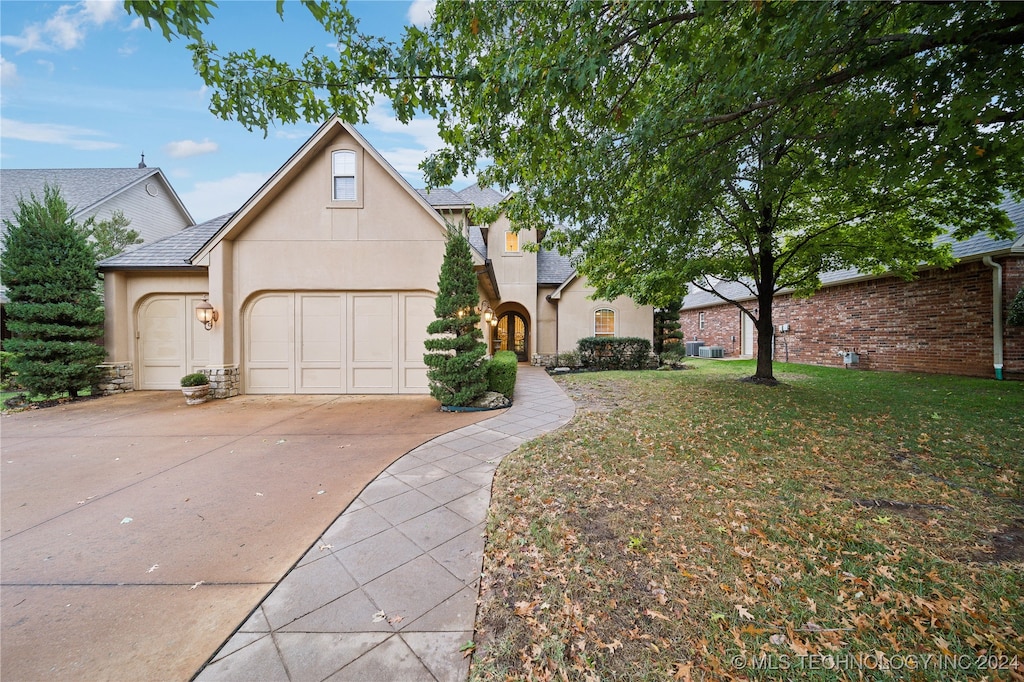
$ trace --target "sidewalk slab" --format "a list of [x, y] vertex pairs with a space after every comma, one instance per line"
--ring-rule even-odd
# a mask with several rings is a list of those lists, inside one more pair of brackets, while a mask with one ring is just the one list
[[[576, 410], [572, 402], [542, 368], [519, 366], [514, 405], [502, 413], [434, 438], [397, 460], [368, 485], [291, 572], [278, 585], [197, 675], [198, 682], [260, 680], [299, 682], [326, 680], [413, 680], [462, 682], [468, 677], [469, 661], [459, 649], [473, 638], [487, 514], [494, 472], [501, 459], [528, 439], [568, 424]], [[317, 563], [335, 561], [320, 569]]]

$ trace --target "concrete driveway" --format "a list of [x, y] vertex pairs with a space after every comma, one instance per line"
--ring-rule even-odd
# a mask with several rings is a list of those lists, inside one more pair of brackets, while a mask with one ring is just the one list
[[0, 472], [0, 677], [6, 680], [113, 679], [130, 680], [189, 679], [369, 482], [401, 455], [436, 436], [496, 413], [440, 414], [436, 401], [424, 396], [245, 396], [188, 408], [178, 392], [141, 392], [3, 416]]

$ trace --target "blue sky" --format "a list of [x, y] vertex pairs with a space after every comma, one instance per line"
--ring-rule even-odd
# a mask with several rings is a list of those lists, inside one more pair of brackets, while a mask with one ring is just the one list
[[[150, 31], [124, 12], [122, 1], [93, 0], [73, 2], [4, 0], [0, 6], [0, 166], [6, 168], [57, 168], [136, 167], [143, 152], [148, 166], [161, 168], [197, 222], [235, 210], [264, 183], [318, 127], [314, 124], [278, 125], [264, 138], [262, 132], [250, 133], [236, 122], [220, 120], [207, 111], [208, 93], [193, 69], [184, 41], [167, 42], [158, 31]], [[287, 59], [300, 57], [310, 46], [327, 53], [331, 39], [301, 6], [287, 2], [282, 22], [271, 0], [221, 0], [206, 35], [222, 51], [252, 47]], [[379, 102], [359, 130], [414, 187], [425, 186], [417, 164], [442, 145], [433, 122], [424, 117], [405, 127], [394, 119], [385, 102]], [[351, 1], [350, 6], [364, 32], [398, 37], [406, 24], [428, 22], [432, 1]], [[456, 188], [472, 183], [471, 177], [455, 182]]]

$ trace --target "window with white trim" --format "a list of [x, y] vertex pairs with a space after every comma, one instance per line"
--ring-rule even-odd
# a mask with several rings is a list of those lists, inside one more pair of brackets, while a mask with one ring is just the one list
[[356, 201], [357, 197], [356, 188], [356, 155], [354, 151], [342, 150], [332, 152], [332, 174], [333, 178], [332, 199], [336, 201]]
[[600, 337], [615, 336], [615, 311], [607, 308], [595, 310], [594, 319], [594, 336]]
[[700, 330], [704, 330], [706, 326], [705, 312], [698, 312], [698, 327]]
[[520, 252], [519, 241], [519, 236], [517, 232], [511, 231], [505, 231], [505, 252], [507, 253]]

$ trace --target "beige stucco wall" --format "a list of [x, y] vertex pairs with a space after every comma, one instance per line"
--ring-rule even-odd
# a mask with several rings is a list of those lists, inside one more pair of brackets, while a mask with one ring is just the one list
[[[339, 127], [336, 134], [309, 152], [302, 166], [286, 170], [284, 179], [249, 211], [236, 229], [210, 251], [211, 303], [228, 311], [230, 320], [219, 327], [220, 342], [211, 347], [211, 365], [230, 365], [242, 361], [242, 324], [247, 304], [264, 291], [420, 291], [434, 293], [445, 249], [444, 225], [384, 169], [356, 140]], [[357, 152], [357, 201], [333, 202], [331, 195], [332, 176], [331, 153], [342, 148]]]
[[609, 302], [589, 299], [594, 292], [594, 288], [589, 286], [581, 278], [577, 278], [562, 290], [558, 305], [558, 353], [574, 350], [579, 339], [594, 335], [594, 314], [598, 309], [609, 308], [615, 311], [615, 335], [622, 337], [638, 337], [653, 340], [653, 306], [638, 306], [630, 297], [620, 297]]
[[[141, 305], [154, 296], [169, 294], [201, 295], [207, 293], [207, 279], [205, 271], [165, 273], [156, 271], [107, 272], [104, 276], [105, 296], [105, 344], [108, 362], [121, 363], [129, 362], [135, 365], [139, 355], [138, 340], [138, 314]], [[140, 375], [136, 371], [136, 380]]]
[[556, 287], [550, 286], [538, 287], [536, 297], [537, 323], [536, 322], [537, 331], [536, 335], [537, 345], [535, 353], [547, 355], [555, 354], [558, 341], [557, 334], [557, 327], [558, 311], [556, 303], [548, 301], [546, 297], [554, 292]]
[[531, 355], [537, 352], [539, 326], [537, 316], [537, 253], [523, 250], [524, 244], [536, 242], [535, 230], [524, 230], [519, 233], [520, 250], [516, 252], [505, 252], [505, 232], [511, 229], [510, 223], [506, 215], [501, 215], [496, 222], [489, 226], [487, 237], [488, 256], [491, 261], [501, 296], [500, 302], [490, 301], [492, 307], [500, 314], [510, 309], [526, 314], [529, 327], [529, 344], [528, 353]]

